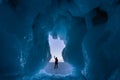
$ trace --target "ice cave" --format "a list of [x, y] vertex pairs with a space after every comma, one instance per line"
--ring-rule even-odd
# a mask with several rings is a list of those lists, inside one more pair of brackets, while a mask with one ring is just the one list
[[[120, 80], [120, 22], [120, 0], [0, 0], [0, 80]], [[56, 56], [58, 59], [58, 68], [54, 69], [56, 58], [53, 57]]]

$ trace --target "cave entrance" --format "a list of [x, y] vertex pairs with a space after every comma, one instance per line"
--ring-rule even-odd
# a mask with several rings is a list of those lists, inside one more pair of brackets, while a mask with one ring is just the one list
[[60, 39], [59, 35], [57, 38], [58, 39], [53, 39], [53, 38], [49, 33], [49, 40], [50, 52], [52, 57], [49, 62], [54, 62], [55, 60], [54, 61], [54, 56], [57, 57], [59, 62], [64, 62], [62, 55], [62, 52], [65, 46], [64, 41]]
[[[73, 70], [73, 68], [69, 63], [65, 62], [64, 61], [62, 56], [62, 52], [65, 47], [65, 44], [63, 40], [62, 41], [58, 35], [58, 38], [54, 39], [52, 36], [52, 35], [49, 34], [48, 38], [49, 42], [51, 57], [52, 57], [49, 62], [44, 68], [42, 72], [42, 69], [40, 73], [45, 72], [45, 74], [53, 75], [60, 76], [64, 76], [71, 75]], [[56, 69], [54, 68], [55, 64], [55, 61], [54, 56], [58, 58], [58, 68]]]

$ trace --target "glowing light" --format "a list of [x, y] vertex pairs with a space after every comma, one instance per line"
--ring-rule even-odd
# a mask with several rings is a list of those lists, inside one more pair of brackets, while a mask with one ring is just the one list
[[50, 50], [52, 57], [50, 61], [50, 62], [54, 62], [54, 56], [56, 56], [58, 58], [59, 62], [64, 62], [63, 58], [62, 57], [62, 50], [64, 49], [65, 45], [63, 40], [60, 40], [59, 36], [57, 39], [53, 39], [51, 35], [49, 33], [49, 40]]

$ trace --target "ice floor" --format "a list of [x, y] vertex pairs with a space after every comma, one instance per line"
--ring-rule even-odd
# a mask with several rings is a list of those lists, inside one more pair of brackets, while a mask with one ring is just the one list
[[59, 62], [58, 67], [57, 69], [54, 69], [54, 63], [52, 62], [53, 63], [48, 63], [46, 67], [44, 69], [48, 74], [55, 75], [60, 75], [64, 76], [72, 74], [73, 67], [69, 64], [64, 62]]
[[24, 79], [27, 80], [86, 80], [82, 75], [78, 76], [75, 76], [74, 73], [74, 69], [71, 65], [67, 63], [62, 62], [60, 63], [59, 64], [59, 68], [58, 69], [54, 69], [54, 63], [48, 63], [44, 69], [40, 70], [40, 72], [32, 77], [31, 79]]

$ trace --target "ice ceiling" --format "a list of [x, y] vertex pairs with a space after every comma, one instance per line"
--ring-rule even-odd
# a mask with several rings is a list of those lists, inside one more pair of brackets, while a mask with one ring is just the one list
[[52, 56], [50, 51], [49, 38], [49, 34], [50, 32], [53, 39], [57, 39], [57, 35], [64, 41], [65, 45], [64, 49], [62, 50], [62, 54], [64, 61], [69, 63], [75, 67], [76, 77], [68, 76], [64, 78], [58, 78], [55, 80], [63, 80], [67, 79], [78, 80], [120, 80], [120, 23], [120, 0], [0, 0], [0, 80], [28, 80], [22, 77], [28, 76], [32, 76], [39, 72], [40, 68], [41, 69], [48, 63]]

